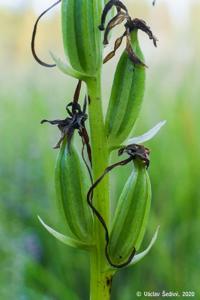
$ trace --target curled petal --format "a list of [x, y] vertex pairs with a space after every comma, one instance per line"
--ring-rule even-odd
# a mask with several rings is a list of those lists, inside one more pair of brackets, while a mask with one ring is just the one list
[[62, 136], [57, 143], [53, 148], [54, 149], [59, 149], [63, 141], [65, 136], [63, 134]]
[[35, 41], [38, 25], [39, 22], [42, 17], [53, 8], [62, 1], [60, 0], [57, 1], [43, 12], [40, 14], [35, 23], [33, 30], [31, 42], [31, 48], [33, 56], [37, 62], [41, 65], [45, 67], [50, 67], [48, 68], [54, 67], [57, 65], [55, 64], [49, 64], [44, 62], [40, 59], [36, 53], [35, 48]]
[[121, 10], [121, 9], [128, 13], [126, 6], [120, 1], [116, 0], [110, 0], [105, 6], [103, 11], [101, 19], [101, 23], [99, 27], [99, 28], [102, 32], [105, 28], [104, 27], [107, 15], [108, 15], [108, 13], [112, 8], [114, 5], [117, 9], [118, 14]]
[[61, 121], [62, 120], [54, 120], [52, 121], [44, 119], [44, 120], [41, 121], [41, 124], [48, 123], [52, 125], [59, 125]]
[[113, 51], [111, 52], [104, 58], [103, 62], [104, 64], [110, 60], [115, 56], [115, 52]]
[[120, 46], [122, 42], [125, 35], [124, 33], [122, 36], [115, 41], [114, 50], [109, 53], [104, 59], [103, 63], [105, 64], [107, 62], [112, 58], [114, 57], [117, 50]]
[[155, 47], [157, 47], [157, 43], [158, 39], [154, 36], [150, 28], [146, 23], [144, 20], [138, 19], [137, 18], [132, 21], [132, 25], [130, 25], [133, 29], [135, 29], [133, 28], [139, 29], [146, 33], [149, 37], [149, 39], [153, 40], [153, 43]]
[[116, 16], [111, 19], [111, 20], [108, 24], [105, 31], [104, 38], [104, 45], [107, 45], [108, 43], [108, 36], [111, 30], [116, 26], [122, 23], [127, 17], [127, 15], [125, 13], [121, 12], [120, 13], [116, 15]]

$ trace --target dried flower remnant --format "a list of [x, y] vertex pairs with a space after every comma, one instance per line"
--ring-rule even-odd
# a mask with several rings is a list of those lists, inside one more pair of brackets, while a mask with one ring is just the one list
[[[42, 119], [41, 124], [45, 123], [49, 123], [52, 125], [57, 125], [62, 135], [60, 139], [54, 148], [56, 149], [61, 147], [60, 146], [65, 137], [67, 137], [68, 145], [69, 147], [75, 129], [77, 129], [81, 131], [84, 126], [84, 122], [86, 121], [87, 117], [84, 110], [82, 112], [80, 105], [77, 103], [71, 103], [67, 105], [66, 109], [69, 115], [69, 116], [62, 120], [58, 119], [50, 121], [51, 120], [43, 120]], [[68, 108], [71, 107], [71, 110]]]
[[[138, 58], [133, 49], [131, 43], [131, 33], [135, 30], [141, 30], [146, 33], [153, 42], [154, 46], [157, 47], [157, 38], [153, 34], [150, 28], [145, 21], [137, 18], [131, 19], [127, 9], [120, 1], [110, 0], [105, 6], [102, 16], [101, 25], [99, 26], [100, 30], [105, 30], [104, 35], [104, 45], [108, 45], [108, 36], [111, 30], [116, 26], [126, 21], [124, 25], [125, 31], [115, 42], [113, 51], [110, 52], [104, 59], [104, 63], [108, 62], [112, 57], [114, 57], [117, 50], [120, 46], [125, 36], [126, 38], [126, 51], [129, 57], [133, 64], [140, 65], [146, 68], [146, 65]], [[110, 20], [105, 28], [104, 28], [106, 17], [109, 11], [114, 5], [117, 10], [117, 14]]]
[[96, 216], [102, 225], [105, 231], [105, 238], [106, 242], [105, 251], [105, 255], [110, 265], [115, 268], [122, 268], [128, 265], [132, 260], [136, 253], [136, 250], [134, 246], [132, 251], [130, 255], [126, 261], [122, 263], [118, 264], [115, 264], [112, 260], [109, 254], [109, 250], [108, 250], [110, 238], [108, 229], [105, 220], [93, 204], [93, 196], [94, 190], [103, 179], [105, 175], [112, 171], [114, 168], [126, 165], [130, 162], [134, 160], [138, 160], [142, 162], [146, 168], [148, 168], [150, 163], [149, 157], [150, 151], [147, 147], [146, 149], [143, 145], [132, 144], [127, 146], [120, 149], [119, 148], [118, 155], [120, 156], [124, 153], [128, 154], [130, 156], [124, 160], [118, 162], [107, 167], [104, 171], [102, 175], [93, 183], [88, 192], [87, 197], [87, 201], [93, 212]]
[[60, 119], [49, 121], [51, 120], [43, 120], [42, 119], [41, 124], [45, 123], [49, 123], [52, 125], [57, 125], [59, 129], [61, 132], [61, 137], [58, 142], [54, 148], [55, 149], [60, 148], [60, 146], [64, 139], [67, 138], [68, 147], [70, 147], [70, 144], [75, 130], [78, 130], [78, 132], [81, 137], [83, 146], [82, 155], [83, 157], [84, 146], [86, 145], [87, 149], [88, 157], [91, 163], [91, 150], [89, 142], [89, 136], [87, 132], [87, 130], [85, 126], [85, 122], [88, 118], [88, 115], [86, 113], [87, 104], [87, 100], [86, 97], [84, 103], [82, 111], [81, 107], [78, 102], [80, 94], [81, 86], [81, 81], [79, 81], [77, 87], [75, 91], [73, 102], [69, 103], [66, 108], [67, 111], [69, 116], [62, 120], [58, 120]]
[[126, 153], [133, 159], [138, 159], [142, 161], [147, 168], [149, 167], [150, 162], [149, 158], [150, 150], [142, 145], [132, 144], [130, 145], [129, 145], [120, 149], [118, 152], [119, 155]]
[[35, 40], [37, 32], [38, 24], [41, 18], [48, 12], [61, 2], [61, 0], [58, 0], [52, 5], [40, 14], [35, 23], [32, 34], [31, 44], [31, 48], [34, 59], [41, 65], [45, 67], [51, 68], [56, 66], [56, 64], [49, 64], [44, 62], [40, 59], [36, 53], [35, 48]]
[[115, 0], [110, 0], [105, 6], [103, 12], [102, 11], [101, 24], [100, 23], [99, 28], [101, 31], [105, 30], [105, 24], [106, 18], [107, 16], [109, 11], [111, 10], [113, 6], [115, 6], [117, 10], [117, 13], [116, 17], [114, 17], [111, 21], [121, 14], [123, 15], [123, 13], [126, 14], [128, 14], [128, 11], [126, 7], [121, 1]]

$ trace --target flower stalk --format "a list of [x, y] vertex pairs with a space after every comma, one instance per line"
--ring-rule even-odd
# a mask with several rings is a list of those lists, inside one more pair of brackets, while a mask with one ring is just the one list
[[[95, 181], [102, 173], [108, 164], [109, 157], [107, 141], [105, 133], [102, 107], [101, 90], [101, 79], [100, 74], [98, 76], [87, 81], [88, 94], [90, 99], [89, 110], [89, 114], [90, 134], [92, 153], [93, 177]], [[104, 252], [105, 246], [105, 234], [102, 225], [96, 217], [94, 220], [94, 227], [96, 247], [90, 254], [90, 261], [91, 265], [90, 270], [91, 274], [90, 275], [91, 280], [90, 287], [90, 299], [93, 300], [110, 299], [111, 281], [108, 283], [109, 273], [106, 272], [107, 263]], [[109, 213], [110, 209], [109, 204], [109, 179], [108, 177], [95, 189], [93, 201], [96, 208], [105, 221], [109, 228]]]

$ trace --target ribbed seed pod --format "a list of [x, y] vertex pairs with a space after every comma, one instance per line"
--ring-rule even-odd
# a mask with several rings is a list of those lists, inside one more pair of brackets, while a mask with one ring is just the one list
[[[133, 63], [129, 58], [127, 52], [124, 52], [120, 59], [116, 70], [113, 84], [106, 118], [106, 133], [108, 137], [109, 143], [111, 147], [117, 145], [121, 143], [127, 138], [131, 131], [139, 114], [142, 103], [144, 93], [145, 83], [145, 69], [143, 66], [135, 65]], [[132, 46], [136, 55], [144, 62], [143, 56], [138, 42], [137, 31], [135, 29], [131, 34], [131, 40]]]
[[78, 239], [84, 242], [88, 242], [92, 240], [93, 224], [93, 218], [90, 209], [87, 204], [86, 199], [87, 191], [89, 188], [90, 183], [86, 168], [78, 154], [71, 143], [70, 150], [67, 144], [66, 140], [64, 140], [57, 160], [55, 174], [55, 179], [56, 189], [58, 204], [59, 208], [64, 216], [71, 231]]
[[122, 263], [127, 260], [135, 246], [136, 252], [140, 246], [143, 239], [148, 219], [150, 209], [151, 199], [151, 187], [149, 177], [145, 166], [140, 162], [134, 161], [135, 166], [133, 171], [126, 183], [119, 200], [115, 213], [111, 231], [109, 247], [109, 252], [113, 262], [117, 264]]
[[102, 35], [100, 31], [101, 30], [97, 30], [100, 23], [104, 2], [103, 0], [62, 0], [62, 28], [64, 49], [69, 61], [71, 65], [75, 70], [85, 74], [91, 76], [95, 75], [99, 69], [102, 63]]

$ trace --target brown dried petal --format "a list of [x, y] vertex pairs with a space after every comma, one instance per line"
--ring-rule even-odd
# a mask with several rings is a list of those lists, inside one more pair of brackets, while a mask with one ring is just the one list
[[80, 95], [81, 88], [82, 82], [83, 81], [79, 80], [74, 94], [74, 101], [72, 102], [77, 103], [78, 103]]
[[158, 39], [154, 36], [149, 26], [147, 26], [146, 22], [144, 20], [138, 19], [137, 18], [133, 20], [132, 23], [131, 27], [135, 29], [139, 29], [146, 33], [149, 37], [149, 38], [153, 40], [153, 43], [155, 47], [157, 47], [157, 43]]
[[104, 64], [108, 61], [113, 57], [115, 56], [116, 51], [120, 46], [122, 42], [124, 37], [125, 37], [125, 34], [122, 35], [122, 36], [115, 41], [114, 50], [111, 52], [105, 57], [103, 62]]
[[113, 51], [111, 52], [104, 58], [103, 62], [104, 64], [114, 57], [115, 56], [115, 52]]
[[114, 49], [116, 53], [116, 50], [120, 47], [124, 37], [124, 35], [123, 35], [115, 41], [115, 44]]
[[69, 120], [71, 119], [67, 118], [63, 120], [56, 119], [58, 120], [47, 120], [45, 119], [41, 121], [41, 124], [48, 123], [50, 123], [52, 125], [67, 126], [65, 125], [67, 124], [71, 121]]
[[35, 23], [34, 26], [32, 34], [31, 43], [31, 48], [32, 54], [35, 60], [41, 65], [45, 67], [51, 68], [56, 66], [56, 64], [49, 64], [44, 62], [40, 59], [36, 53], [35, 46], [35, 42], [37, 31], [38, 25], [41, 18], [48, 12], [52, 9], [58, 4], [62, 1], [60, 0], [58, 0], [52, 5], [40, 14]]
[[124, 10], [127, 14], [128, 12], [128, 11], [126, 7], [121, 1], [117, 0], [110, 0], [105, 6], [103, 11], [101, 19], [101, 23], [99, 27], [99, 28], [102, 32], [104, 29], [104, 27], [106, 19], [108, 13], [112, 8], [114, 5], [116, 8], [118, 13], [122, 10]]
[[54, 149], [59, 149], [61, 145], [62, 141], [63, 142], [65, 135], [62, 135], [62, 136], [59, 140], [57, 144], [52, 148]]
[[127, 18], [127, 14], [126, 14], [122, 12], [120, 12], [120, 13], [116, 15], [116, 16], [111, 19], [106, 28], [104, 36], [104, 45], [107, 45], [108, 43], [108, 36], [111, 30], [116, 26], [120, 24]]

